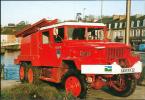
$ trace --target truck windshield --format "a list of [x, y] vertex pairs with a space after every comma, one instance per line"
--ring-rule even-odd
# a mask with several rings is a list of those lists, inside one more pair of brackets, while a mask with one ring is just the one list
[[86, 28], [68, 28], [68, 40], [87, 40], [85, 39], [90, 40], [103, 40], [104, 38], [104, 33], [103, 28], [88, 28], [86, 32], [85, 29]]
[[104, 30], [102, 29], [89, 28], [88, 31], [88, 40], [103, 40], [104, 38]]

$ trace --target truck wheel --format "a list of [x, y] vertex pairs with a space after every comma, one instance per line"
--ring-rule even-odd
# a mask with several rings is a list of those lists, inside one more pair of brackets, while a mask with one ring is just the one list
[[27, 74], [28, 78], [27, 76], [28, 80], [28, 83], [33, 83], [34, 78], [33, 80], [34, 74], [32, 68], [29, 68], [28, 71], [28, 76]]
[[39, 79], [40, 77], [41, 69], [33, 67], [29, 67], [27, 76], [28, 82], [28, 83], [32, 84], [32, 83], [36, 84], [40, 83], [41, 80]]
[[112, 86], [111, 88], [110, 86], [110, 92], [114, 95], [122, 97], [126, 97], [132, 94], [134, 91], [136, 87], [136, 79], [131, 77], [132, 76], [126, 75], [117, 75], [115, 82], [113, 79]]
[[19, 71], [19, 77], [21, 82], [23, 83], [25, 80], [25, 67], [21, 65]]
[[20, 66], [19, 73], [19, 78], [22, 83], [26, 82], [27, 80], [26, 76], [27, 72], [26, 70], [27, 68], [26, 69], [27, 65], [26, 63], [22, 63]]
[[84, 76], [80, 75], [79, 72], [73, 70], [69, 70], [63, 77], [62, 80], [63, 86], [65, 89], [67, 94], [70, 93], [74, 96], [77, 97], [81, 98], [85, 98], [87, 91], [87, 84]]

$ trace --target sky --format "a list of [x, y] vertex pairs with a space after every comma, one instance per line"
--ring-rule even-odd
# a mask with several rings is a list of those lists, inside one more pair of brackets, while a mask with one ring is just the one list
[[[66, 20], [75, 19], [76, 15], [76, 13], [81, 13], [84, 15], [88, 15], [101, 16], [101, 1], [99, 0], [95, 1], [1, 1], [1, 24], [2, 26], [6, 26], [9, 23], [14, 23], [16, 24], [20, 22], [21, 21], [26, 21], [31, 24], [32, 24], [42, 19], [43, 18], [51, 19], [55, 19], [56, 18], [62, 20], [60, 21]], [[126, 0], [103, 0], [102, 5], [103, 3], [103, 9], [102, 11], [103, 15], [111, 15], [119, 14], [121, 15], [125, 14], [126, 10]], [[145, 0], [132, 0], [131, 5], [131, 15], [140, 14], [141, 14], [145, 15]], [[85, 11], [84, 9], [85, 7]]]

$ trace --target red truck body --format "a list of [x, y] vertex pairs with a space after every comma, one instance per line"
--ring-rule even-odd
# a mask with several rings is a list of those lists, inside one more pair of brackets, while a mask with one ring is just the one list
[[[123, 68], [130, 68], [138, 65], [134, 65], [140, 60], [138, 56], [132, 56], [130, 47], [126, 45], [121, 43], [109, 42], [107, 39], [107, 28], [104, 24], [100, 23], [94, 23], [72, 22], [66, 22], [57, 24], [57, 20], [49, 21], [43, 19], [35, 24], [17, 33], [16, 36], [22, 36], [23, 38], [21, 42], [21, 51], [19, 57], [15, 61], [16, 64], [20, 64], [20, 80], [25, 80], [27, 79], [29, 83], [33, 83], [34, 79], [34, 75], [35, 73], [33, 69], [37, 68], [40, 72], [39, 79], [48, 81], [56, 83], [60, 83], [64, 80], [66, 91], [71, 91], [74, 96], [80, 97], [84, 97], [85, 93], [84, 94], [85, 88], [79, 80], [81, 80], [76, 72], [80, 73], [79, 75], [85, 76], [86, 83], [89, 83], [92, 88], [98, 89], [103, 88], [101, 87], [106, 86], [113, 87], [117, 91], [123, 91], [124, 94], [124, 90], [114, 84], [112, 85], [113, 80], [112, 79], [117, 76], [113, 75], [121, 75], [126, 73], [118, 73], [114, 74], [103, 72], [104, 73], [99, 73], [95, 71], [85, 72], [80, 71], [85, 69], [87, 65], [93, 68], [92, 65], [99, 65], [100, 67], [105, 66], [111, 65], [111, 72], [114, 67], [119, 65]], [[135, 77], [136, 80], [138, 74], [134, 74], [139, 72], [131, 71], [126, 74], [131, 74], [130, 78]], [[80, 86], [73, 89], [69, 87], [75, 83], [79, 82]], [[100, 40], [101, 35], [96, 35], [102, 32], [104, 38]], [[74, 73], [68, 71], [72, 69]], [[73, 39], [73, 35], [69, 36], [71, 34], [75, 34]], [[72, 80], [72, 84], [68, 83]], [[124, 69], [127, 70], [133, 70], [131, 69]], [[77, 37], [77, 31], [79, 35]], [[116, 65], [113, 65], [114, 61]], [[98, 69], [95, 66], [94, 69]], [[117, 80], [114, 79], [116, 83]], [[123, 85], [124, 87], [125, 82]]]

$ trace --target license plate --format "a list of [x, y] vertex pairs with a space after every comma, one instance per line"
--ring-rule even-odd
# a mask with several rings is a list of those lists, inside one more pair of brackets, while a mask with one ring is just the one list
[[125, 73], [131, 73], [135, 72], [135, 68], [124, 68], [120, 70], [122, 71], [120, 72]]

